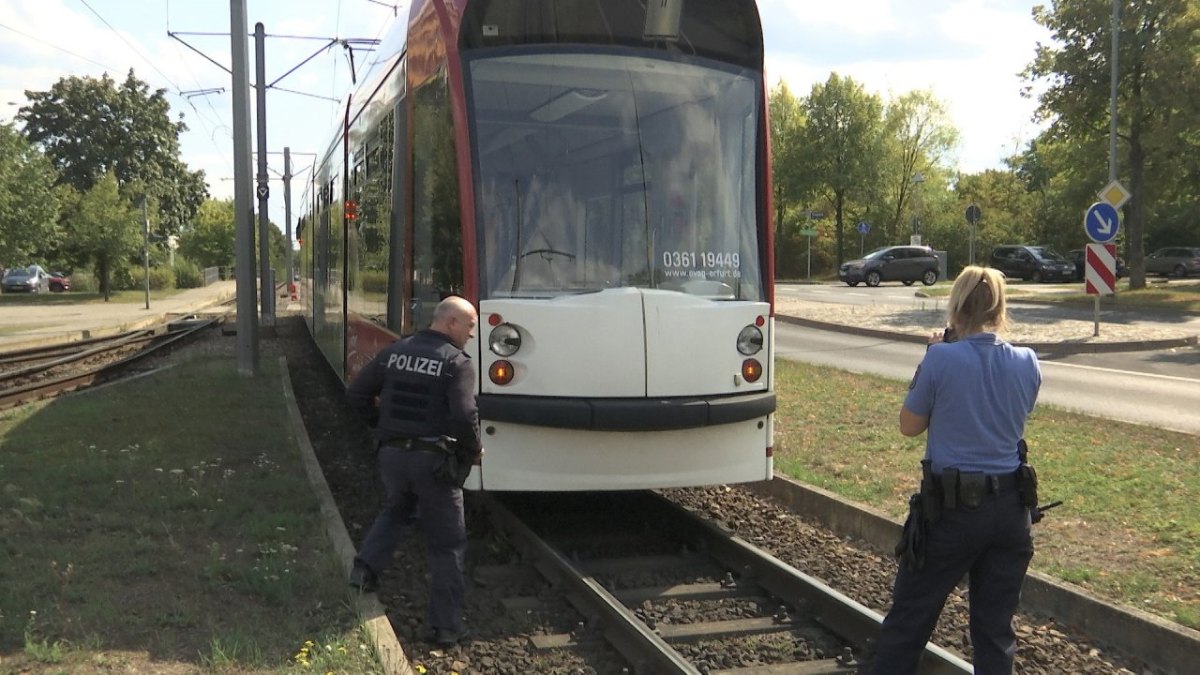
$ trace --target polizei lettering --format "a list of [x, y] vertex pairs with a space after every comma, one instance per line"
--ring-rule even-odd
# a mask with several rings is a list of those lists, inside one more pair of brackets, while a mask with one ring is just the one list
[[436, 377], [440, 376], [443, 368], [444, 362], [426, 357], [417, 357], [401, 354], [389, 356], [386, 366], [389, 368], [394, 368], [398, 370], [429, 375]]

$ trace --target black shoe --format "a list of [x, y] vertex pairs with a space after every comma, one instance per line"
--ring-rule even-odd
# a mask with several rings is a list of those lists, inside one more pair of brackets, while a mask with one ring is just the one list
[[349, 576], [349, 585], [364, 593], [372, 593], [376, 591], [378, 587], [378, 580], [377, 576], [369, 567], [362, 563], [356, 561]]
[[459, 631], [454, 631], [449, 629], [435, 628], [431, 638], [432, 643], [440, 647], [452, 647], [469, 638], [469, 631], [465, 628]]

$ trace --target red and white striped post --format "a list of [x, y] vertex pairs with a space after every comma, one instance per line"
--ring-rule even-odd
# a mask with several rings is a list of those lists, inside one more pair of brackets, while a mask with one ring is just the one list
[[1104, 244], [1090, 243], [1086, 245], [1085, 258], [1085, 289], [1087, 294], [1096, 296], [1094, 304], [1094, 331], [1093, 336], [1099, 336], [1099, 315], [1100, 295], [1114, 295], [1116, 283], [1116, 246], [1112, 244]]

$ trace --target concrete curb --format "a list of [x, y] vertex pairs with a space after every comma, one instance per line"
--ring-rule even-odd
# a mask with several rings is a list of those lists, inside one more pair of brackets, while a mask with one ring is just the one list
[[[1026, 575], [1020, 606], [1027, 611], [1051, 617], [1069, 626], [1077, 628], [1100, 641], [1169, 675], [1182, 675], [1193, 672], [1200, 656], [1200, 633], [1134, 608], [1122, 607], [1041, 573], [1032, 571]], [[862, 541], [886, 555], [890, 553], [902, 530], [902, 524], [879, 511], [847, 501], [829, 491], [803, 484], [783, 476], [776, 476], [773, 480], [744, 484], [751, 492], [776, 500], [789, 510], [812, 516], [839, 535]]]
[[[1198, 335], [1178, 338], [1129, 342], [1093, 343], [1061, 342], [1013, 342], [1015, 346], [1028, 347], [1041, 354], [1110, 353], [1138, 351], [1149, 351], [1172, 348], [1194, 346], [1198, 345]], [[776, 320], [796, 325], [817, 329], [919, 344], [926, 344], [928, 336], [836, 324], [788, 315], [776, 314]]]
[[[341, 564], [343, 574], [348, 575], [351, 569], [356, 550], [343, 522], [307, 434], [290, 381], [290, 377], [286, 358], [280, 357], [283, 391], [294, 436], [308, 477], [318, 501], [327, 534]], [[384, 609], [375, 592], [357, 595], [356, 610], [373, 642], [385, 673], [389, 675], [416, 675], [396, 636]]]

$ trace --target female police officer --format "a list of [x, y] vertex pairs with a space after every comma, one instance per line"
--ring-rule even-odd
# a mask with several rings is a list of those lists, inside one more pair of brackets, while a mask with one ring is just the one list
[[941, 504], [940, 517], [927, 525], [923, 565], [902, 565], [895, 581], [893, 605], [882, 625], [873, 672], [892, 674], [914, 673], [946, 599], [965, 573], [969, 575], [970, 627], [975, 673], [1011, 673], [1016, 646], [1012, 622], [1026, 569], [1033, 553], [1030, 514], [1018, 491], [1019, 444], [1040, 388], [1041, 372], [1034, 351], [1009, 345], [995, 334], [1006, 325], [1004, 276], [995, 269], [970, 266], [963, 270], [953, 285], [947, 310], [949, 330], [931, 337], [926, 355], [914, 377], [900, 413], [900, 432], [913, 437], [927, 430], [926, 455]]
[[461, 480], [445, 474], [452, 453], [469, 468], [469, 463], [483, 451], [479, 433], [474, 369], [462, 347], [474, 336], [478, 314], [469, 301], [453, 295], [437, 304], [430, 327], [391, 345], [365, 366], [348, 388], [349, 403], [373, 428], [373, 434], [380, 445], [378, 463], [387, 499], [363, 542], [350, 576], [350, 584], [365, 592], [374, 591], [379, 574], [390, 564], [404, 525], [411, 519], [419, 502], [418, 521], [426, 539], [431, 577], [429, 621], [433, 629], [432, 641], [441, 646], [453, 645], [465, 635], [463, 620], [463, 568], [466, 539]]

